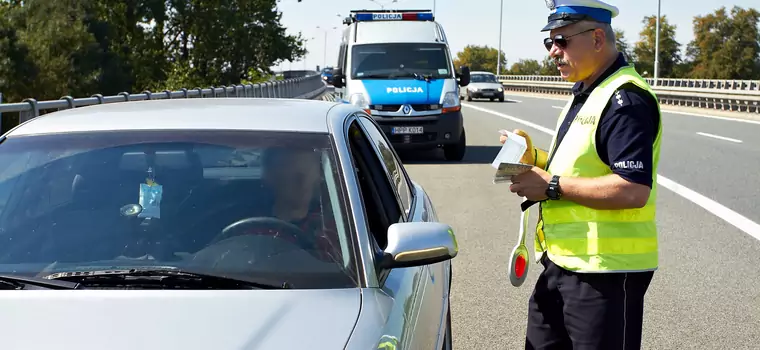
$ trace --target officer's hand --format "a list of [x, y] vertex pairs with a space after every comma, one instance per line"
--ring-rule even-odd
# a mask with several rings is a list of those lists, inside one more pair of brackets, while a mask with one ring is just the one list
[[[512, 132], [525, 138], [527, 147], [525, 152], [523, 156], [521, 157], [520, 162], [526, 164], [535, 164], [535, 154], [533, 148], [532, 141], [529, 135], [524, 130], [516, 129]], [[507, 135], [500, 135], [500, 143], [503, 144], [507, 141]]]
[[517, 195], [533, 201], [541, 201], [547, 199], [546, 192], [547, 188], [552, 176], [549, 173], [538, 167], [534, 166], [528, 171], [511, 177], [512, 184], [510, 186], [510, 191], [517, 194]]

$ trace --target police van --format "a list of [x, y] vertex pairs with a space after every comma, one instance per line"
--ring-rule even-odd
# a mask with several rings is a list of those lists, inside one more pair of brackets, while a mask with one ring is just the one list
[[395, 149], [412, 148], [418, 149], [442, 147], [447, 160], [458, 161], [463, 158], [466, 148], [466, 140], [459, 96], [460, 86], [468, 86], [470, 78], [469, 67], [460, 67], [460, 72], [456, 71], [443, 27], [435, 21], [432, 12], [428, 10], [355, 10], [342, 22], [348, 26], [343, 30], [337, 66], [333, 72], [333, 84], [339, 97], [343, 102], [360, 106], [377, 121]]

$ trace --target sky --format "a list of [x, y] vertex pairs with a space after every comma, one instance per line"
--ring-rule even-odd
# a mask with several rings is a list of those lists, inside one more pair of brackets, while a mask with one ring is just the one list
[[[390, 0], [303, 0], [299, 3], [295, 0], [280, 0], [277, 7], [282, 13], [281, 23], [292, 34], [302, 33], [303, 37], [309, 39], [306, 44], [308, 52], [304, 60], [282, 64], [281, 69], [314, 69], [325, 65], [334, 66], [337, 59], [340, 32], [346, 27], [341, 23], [351, 10], [364, 9], [380, 9], [382, 4], [387, 9], [434, 9], [436, 20], [444, 27], [453, 56], [467, 45], [488, 45], [495, 48], [499, 46], [499, 9], [502, 1], [503, 7], [501, 47], [507, 58], [509, 67], [520, 59], [543, 59], [547, 53], [542, 43], [547, 34], [540, 31], [550, 13], [543, 0], [401, 0], [394, 3]], [[693, 38], [693, 16], [709, 14], [724, 5], [729, 11], [734, 5], [746, 8], [754, 7], [760, 11], [760, 0], [736, 0], [732, 1], [708, 0], [661, 0], [661, 14], [667, 16], [669, 22], [676, 25], [676, 40], [685, 47]], [[658, 0], [620, 0], [607, 2], [618, 7], [620, 14], [611, 21], [614, 28], [623, 30], [629, 44], [637, 41], [643, 25], [643, 17], [657, 14]], [[325, 56], [325, 43], [328, 50]]]

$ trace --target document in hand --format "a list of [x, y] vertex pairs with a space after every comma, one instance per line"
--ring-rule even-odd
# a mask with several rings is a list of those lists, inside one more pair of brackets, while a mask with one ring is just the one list
[[507, 139], [492, 163], [492, 167], [497, 168], [493, 181], [494, 184], [498, 183], [511, 182], [511, 177], [524, 172], [532, 168], [532, 165], [520, 163], [520, 159], [527, 149], [527, 145], [524, 137], [501, 129], [500, 133], [507, 136]]

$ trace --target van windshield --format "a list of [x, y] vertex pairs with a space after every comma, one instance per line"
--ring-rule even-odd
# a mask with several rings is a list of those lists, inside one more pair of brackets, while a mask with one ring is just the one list
[[378, 44], [365, 44], [352, 46], [352, 55], [351, 79], [412, 79], [424, 77], [437, 78], [452, 78], [451, 66], [446, 46], [442, 44], [410, 43], [380, 43]]

